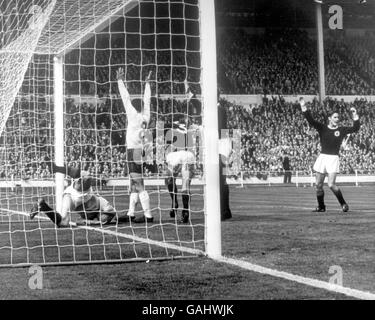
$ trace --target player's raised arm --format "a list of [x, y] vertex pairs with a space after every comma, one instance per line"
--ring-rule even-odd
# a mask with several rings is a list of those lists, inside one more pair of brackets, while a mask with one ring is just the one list
[[194, 93], [191, 90], [188, 84], [187, 79], [184, 80], [185, 94], [188, 95], [188, 101], [189, 101], [194, 97]]
[[146, 122], [149, 123], [150, 119], [150, 113], [151, 95], [151, 91], [150, 80], [152, 75], [152, 71], [151, 70], [145, 80], [146, 82], [145, 89], [143, 97], [144, 108], [143, 113], [143, 117]]
[[65, 166], [58, 166], [47, 156], [45, 156], [43, 160], [43, 161], [50, 169], [52, 174], [53, 173], [61, 173], [74, 179], [77, 178], [79, 178], [81, 176], [81, 172], [80, 168], [76, 168], [71, 166], [63, 165]]
[[120, 67], [117, 71], [116, 74], [118, 85], [119, 90], [122, 100], [127, 116], [137, 113], [136, 109], [132, 105], [129, 93], [126, 87], [124, 82], [125, 80], [125, 74], [123, 68]]
[[359, 116], [356, 109], [353, 107], [351, 107], [350, 110], [352, 114], [353, 121], [357, 121], [359, 120]]
[[307, 107], [305, 102], [302, 96], [299, 100], [299, 104], [301, 108], [301, 109], [302, 112], [306, 112], [307, 111]]
[[353, 107], [350, 108], [350, 109], [352, 116], [353, 122], [353, 126], [351, 127], [344, 127], [345, 133], [348, 134], [356, 132], [360, 129], [360, 125], [359, 116], [356, 109]]
[[187, 108], [187, 113], [195, 118], [197, 122], [201, 123], [201, 103], [197, 97], [196, 94], [188, 84], [187, 80], [185, 78], [184, 84], [185, 88], [185, 92]]
[[312, 116], [306, 105], [306, 103], [302, 97], [299, 100], [299, 104], [301, 108], [301, 110], [305, 116], [306, 119], [311, 126], [318, 130], [321, 130], [324, 126], [325, 125], [315, 120]]

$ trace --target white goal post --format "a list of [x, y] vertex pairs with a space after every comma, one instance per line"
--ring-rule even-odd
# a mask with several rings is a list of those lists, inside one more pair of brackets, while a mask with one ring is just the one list
[[217, 94], [217, 75], [216, 48], [215, 13], [214, 0], [209, 1], [200, 1], [201, 17], [201, 34], [202, 66], [202, 89], [204, 109], [204, 141], [206, 154], [205, 161], [205, 209], [207, 214], [206, 245], [207, 254], [212, 257], [216, 257], [221, 256], [221, 233], [220, 210], [219, 175], [218, 125]]
[[[77, 264], [183, 258], [200, 255], [216, 258], [221, 256], [221, 234], [219, 173], [215, 9], [214, 0], [61, 0], [16, 0], [11, 4], [5, 0], [0, 0], [1, 19], [0, 66], [3, 74], [0, 82], [8, 84], [0, 91], [1, 109], [0, 161], [3, 168], [0, 175], [0, 267], [32, 265]], [[154, 222], [150, 224], [121, 223], [117, 220], [105, 226], [75, 226], [73, 215], [69, 228], [59, 228], [42, 213], [31, 220], [28, 212], [37, 199], [43, 197], [50, 206], [60, 212], [64, 190], [69, 182], [64, 174], [51, 172], [46, 159], [51, 158], [57, 166], [71, 165], [82, 167], [96, 178], [95, 194], [105, 198], [115, 207], [118, 217], [126, 217], [129, 195], [125, 133], [126, 129], [126, 116], [118, 91], [114, 73], [120, 67], [124, 67], [131, 94], [137, 97], [142, 95], [145, 72], [153, 71], [150, 132], [159, 135], [157, 123], [176, 119], [184, 111], [203, 128], [203, 141], [194, 142], [198, 184], [191, 184], [189, 223], [180, 224], [177, 217], [169, 216], [171, 201], [157, 157], [150, 159], [145, 168], [145, 188], [149, 192]], [[191, 115], [187, 96], [183, 89], [188, 82], [201, 106], [199, 114]], [[182, 203], [179, 188], [178, 194], [181, 213]], [[137, 214], [143, 214], [138, 204]], [[176, 184], [181, 187], [179, 177]], [[27, 55], [22, 53], [28, 47]], [[17, 74], [17, 79], [10, 77]]]

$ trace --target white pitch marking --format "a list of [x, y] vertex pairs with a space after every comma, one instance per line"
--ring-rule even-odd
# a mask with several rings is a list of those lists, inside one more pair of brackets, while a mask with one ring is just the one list
[[[74, 222], [70, 222], [70, 226], [78, 228], [93, 231], [100, 232], [100, 233], [112, 235], [117, 237], [131, 239], [131, 240], [146, 243], [152, 245], [156, 245], [165, 248], [179, 251], [189, 253], [196, 255], [204, 255], [204, 252], [202, 250], [185, 247], [181, 247], [173, 244], [163, 242], [144, 238], [133, 235], [130, 235], [110, 230], [106, 229], [93, 227], [89, 226], [77, 226]], [[4, 211], [29, 217], [29, 214], [19, 211], [15, 211], [7, 209], [1, 209]], [[49, 218], [41, 216], [37, 216], [36, 219], [46, 220], [50, 220]]]
[[323, 281], [292, 274], [274, 269], [264, 267], [246, 261], [225, 257], [213, 257], [214, 261], [222, 262], [236, 266], [247, 270], [280, 278], [299, 283], [313, 287], [322, 289], [352, 297], [364, 300], [375, 300], [375, 294], [370, 292], [354, 289], [338, 285]]
[[[247, 270], [280, 278], [329, 291], [346, 295], [352, 297], [364, 300], [375, 300], [375, 294], [373, 293], [345, 287], [314, 279], [300, 276], [285, 272], [260, 266], [252, 263], [222, 256], [223, 257], [211, 257], [216, 261], [233, 265]], [[203, 254], [203, 252], [197, 249], [183, 248], [170, 244], [166, 244], [162, 242], [141, 238], [116, 232], [109, 230], [85, 226], [79, 226], [79, 228], [96, 231], [130, 239], [146, 242], [168, 248], [195, 254]], [[21, 212], [4, 209], [6, 211], [28, 216], [28, 214]], [[44, 219], [49, 219], [45, 217], [38, 217]]]

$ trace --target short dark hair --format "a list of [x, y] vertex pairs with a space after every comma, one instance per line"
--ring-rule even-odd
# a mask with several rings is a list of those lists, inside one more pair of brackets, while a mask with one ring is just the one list
[[329, 108], [326, 113], [327, 113], [327, 116], [330, 117], [335, 113], [340, 114], [339, 109], [335, 108]]
[[84, 176], [86, 177], [81, 177], [78, 179], [74, 181], [73, 185], [74, 189], [75, 189], [80, 192], [85, 192], [89, 190], [92, 184], [92, 178], [89, 176]]

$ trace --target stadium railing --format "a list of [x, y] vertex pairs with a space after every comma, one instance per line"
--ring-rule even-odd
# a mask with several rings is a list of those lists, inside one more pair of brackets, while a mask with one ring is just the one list
[[[291, 182], [289, 183], [284, 183], [284, 172], [280, 171], [242, 171], [237, 175], [232, 175], [227, 177], [227, 184], [242, 187], [248, 185], [258, 185], [279, 186], [286, 185], [300, 187], [314, 186], [315, 182], [315, 175], [313, 171], [292, 171]], [[344, 173], [337, 175], [337, 183], [344, 184], [349, 184], [359, 186], [360, 184], [375, 183], [375, 171], [363, 170], [355, 170], [355, 172], [350, 174]], [[0, 188], [29, 187], [54, 187], [54, 179], [17, 179], [12, 180], [0, 179]], [[98, 184], [98, 189], [109, 187], [129, 187], [129, 180], [127, 176], [123, 178], [110, 178], [105, 180], [105, 184]], [[164, 179], [162, 179], [156, 175], [152, 175], [145, 179], [145, 185], [151, 188], [156, 187], [164, 186]], [[202, 176], [196, 176], [192, 181], [192, 185], [198, 186], [205, 185]], [[177, 179], [177, 185], [181, 185], [181, 179]]]

